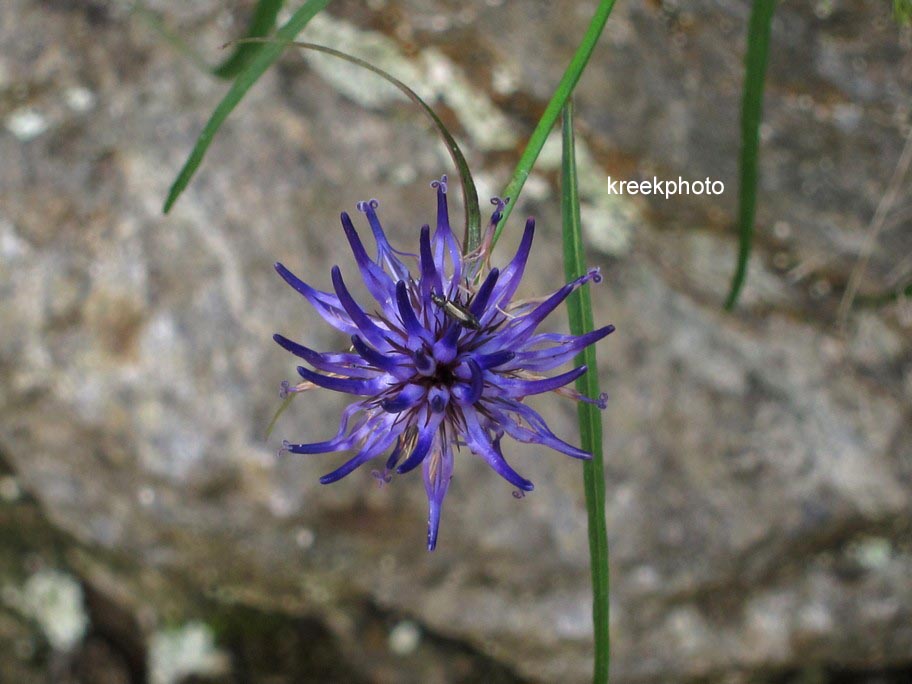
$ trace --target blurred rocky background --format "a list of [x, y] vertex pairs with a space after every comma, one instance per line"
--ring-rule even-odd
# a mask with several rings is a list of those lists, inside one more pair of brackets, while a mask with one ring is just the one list
[[[448, 497], [438, 552], [424, 551], [425, 497], [418, 475], [400, 478], [381, 490], [365, 469], [329, 488], [316, 483], [337, 458], [275, 458], [280, 439], [314, 441], [333, 432], [341, 403], [328, 392], [298, 399], [265, 440], [280, 381], [294, 375], [294, 361], [269, 339], [278, 330], [322, 349], [343, 344], [271, 270], [277, 259], [325, 289], [332, 263], [354, 272], [336, 217], [362, 199], [379, 197], [382, 217], [401, 246], [435, 211], [428, 180], [453, 169], [419, 112], [366, 75], [290, 51], [254, 88], [217, 137], [200, 172], [167, 218], [160, 211], [169, 185], [227, 84], [209, 76], [168, 31], [213, 65], [225, 56], [218, 46], [242, 33], [254, 2], [150, 0], [144, 13], [116, 1], [3, 0], [0, 14], [0, 683], [586, 682], [591, 665], [588, 562], [580, 464], [545, 450], [511, 448], [512, 460], [538, 487], [521, 501], [483, 465], [463, 453]], [[746, 293], [733, 316], [720, 310], [734, 261], [740, 92], [747, 0], [620, 1], [578, 91], [583, 211], [591, 257], [607, 277], [595, 293], [596, 319], [619, 329], [599, 347], [602, 383], [612, 397], [604, 416], [612, 572], [613, 682], [634, 683], [880, 684], [912, 682], [912, 303], [889, 296], [912, 278], [912, 184], [898, 166], [911, 131], [912, 35], [894, 23], [885, 0], [781, 2], [774, 25], [764, 121], [758, 235]], [[595, 2], [338, 0], [301, 37], [354, 52], [400, 75], [432, 102], [463, 142], [484, 197], [498, 193], [594, 10]], [[503, 260], [514, 247], [522, 215], [535, 214], [541, 225], [526, 292], [548, 292], [560, 282], [558, 145], [548, 145], [501, 243]], [[645, 198], [607, 195], [607, 179], [647, 177], [723, 180], [721, 197]], [[850, 273], [870, 253], [861, 287], [843, 324], [837, 313]], [[574, 406], [550, 400], [541, 408], [564, 436], [574, 435]], [[891, 182], [897, 188], [869, 250], [864, 241]]]

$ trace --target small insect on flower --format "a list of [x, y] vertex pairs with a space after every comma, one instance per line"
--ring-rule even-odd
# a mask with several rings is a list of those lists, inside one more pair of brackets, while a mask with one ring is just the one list
[[480, 330], [481, 326], [478, 320], [468, 309], [456, 302], [448, 299], [442, 295], [431, 292], [431, 298], [432, 302], [440, 307], [451, 317], [467, 328], [474, 330]]
[[283, 383], [284, 396], [321, 387], [357, 397], [343, 412], [337, 434], [329, 440], [312, 443], [284, 443], [280, 453], [313, 454], [357, 450], [354, 456], [319, 480], [325, 484], [335, 482], [389, 450], [384, 467], [372, 473], [381, 484], [421, 466], [429, 505], [427, 548], [436, 548], [442, 504], [454, 472], [454, 451], [463, 447], [484, 460], [521, 494], [535, 487], [511, 467], [502, 452], [501, 441], [506, 434], [519, 442], [541, 444], [580, 460], [592, 455], [556, 437], [539, 414], [524, 403], [525, 397], [549, 391], [606, 408], [606, 394], [592, 400], [566, 386], [587, 371], [585, 365], [550, 377], [543, 374], [571, 361], [578, 352], [614, 331], [610, 325], [579, 336], [536, 332], [540, 324], [576, 289], [589, 282], [600, 282], [599, 269], [593, 269], [542, 300], [514, 301], [530, 253], [535, 224], [529, 218], [515, 256], [502, 270], [489, 267], [492, 237], [505, 205], [498, 199], [481, 248], [464, 255], [449, 225], [446, 178], [431, 183], [437, 192], [437, 221], [433, 236], [428, 225], [421, 227], [417, 258], [396, 250], [388, 242], [377, 215], [378, 201], [360, 202], [357, 209], [365, 214], [378, 250], [375, 258], [370, 257], [347, 212], [340, 218], [363, 282], [379, 308], [370, 313], [353, 299], [337, 265], [331, 269], [333, 292], [319, 291], [297, 278], [279, 262], [275, 267], [282, 278], [306, 299], [328, 323], [350, 337], [351, 346], [344, 352], [320, 353], [278, 334], [274, 341], [312, 367], [299, 366], [300, 384]]

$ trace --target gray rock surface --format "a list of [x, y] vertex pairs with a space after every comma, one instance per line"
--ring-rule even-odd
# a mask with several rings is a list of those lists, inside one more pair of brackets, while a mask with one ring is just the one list
[[[271, 646], [311, 655], [282, 660], [284, 681], [586, 681], [591, 665], [588, 556], [579, 464], [544, 450], [513, 448], [513, 461], [538, 487], [519, 502], [503, 482], [465, 454], [457, 463], [437, 553], [424, 552], [425, 496], [417, 475], [379, 489], [365, 470], [329, 488], [316, 483], [334, 457], [274, 458], [280, 439], [316, 439], [334, 430], [341, 402], [328, 393], [298, 399], [265, 441], [280, 381], [294, 374], [294, 362], [269, 339], [277, 330], [324, 349], [343, 344], [271, 270], [276, 259], [325, 288], [332, 263], [354, 272], [336, 215], [373, 196], [398, 245], [408, 245], [434, 211], [428, 180], [447, 170], [446, 155], [410, 105], [364, 92], [376, 86], [291, 53], [254, 88], [214, 142], [200, 172], [167, 219], [159, 212], [169, 184], [225, 87], [168, 46], [149, 22], [115, 4], [9, 0], [0, 8], [0, 453], [9, 470], [0, 482], [1, 589], [0, 670], [2, 681], [49, 681], [104, 670], [111, 681], [168, 681], [153, 656], [175, 628], [197, 645], [195, 673], [231, 682], [241, 661], [258, 673]], [[739, 92], [747, 2], [619, 3], [579, 90], [585, 218], [605, 280], [594, 292], [597, 320], [619, 327], [599, 348], [602, 383], [612, 396], [605, 417], [615, 682], [866, 681], [864, 671], [902, 680], [912, 666], [912, 321], [906, 301], [872, 307], [860, 298], [840, 336], [835, 309], [910, 129], [911, 34], [892, 25], [886, 3], [840, 0], [778, 9], [766, 105], [758, 242], [744, 301], [733, 316], [719, 310], [734, 258]], [[302, 36], [372, 47], [371, 57], [410, 72], [461, 137], [483, 194], [497, 193], [592, 13], [593, 3], [442, 2], [341, 2]], [[52, 652], [37, 620], [18, 599], [36, 573], [52, 571], [80, 579], [91, 625], [73, 656]], [[502, 244], [501, 259], [514, 247], [520, 215], [535, 214], [541, 227], [526, 288], [530, 294], [552, 290], [560, 281], [559, 206], [553, 157], [533, 177]], [[912, 240], [908, 179], [871, 256], [861, 295], [872, 295], [909, 281]], [[210, 2], [148, 4], [213, 63], [219, 44], [241, 32], [248, 1], [233, 14]], [[722, 179], [725, 195], [670, 199], [605, 197], [604, 179], [653, 176]], [[561, 435], [573, 435], [574, 406], [548, 400], [541, 407]]]

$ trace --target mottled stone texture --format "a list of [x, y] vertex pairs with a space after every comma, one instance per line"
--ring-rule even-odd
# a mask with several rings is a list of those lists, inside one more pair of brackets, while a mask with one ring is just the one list
[[[167, 218], [160, 211], [167, 187], [225, 87], [170, 47], [148, 22], [113, 3], [7, 0], [0, 7], [0, 450], [9, 468], [0, 484], [0, 537], [5, 556], [0, 565], [0, 677], [5, 681], [137, 681], [150, 672], [145, 642], [156, 630], [194, 620], [210, 624], [219, 647], [234, 656], [220, 681], [372, 681], [376, 682], [587, 681], [591, 655], [586, 535], [579, 464], [545, 450], [512, 448], [509, 457], [538, 487], [522, 501], [467, 453], [458, 459], [437, 553], [424, 551], [425, 500], [417, 473], [379, 489], [366, 471], [327, 488], [316, 481], [338, 461], [330, 457], [274, 458], [280, 439], [329, 436], [341, 404], [329, 391], [298, 399], [265, 441], [280, 381], [293, 375], [292, 361], [269, 338], [277, 330], [322, 350], [343, 345], [271, 271], [277, 259], [324, 289], [333, 263], [354, 274], [336, 215], [373, 195], [398, 244], [413, 244], [420, 222], [433, 222], [434, 198], [426, 182], [448, 169], [445, 154], [412, 106], [382, 100], [367, 110], [293, 54], [267, 75], [223, 128], [194, 182]], [[599, 346], [602, 382], [612, 397], [604, 419], [616, 682], [869, 681], [863, 671], [903, 680], [912, 664], [912, 316], [903, 302], [876, 306], [860, 297], [841, 336], [834, 312], [909, 131], [912, 60], [909, 32], [892, 24], [888, 2], [869, 0], [781, 3], [775, 22], [765, 114], [757, 247], [744, 302], [732, 316], [719, 310], [734, 257], [739, 95], [747, 1], [699, 0], [619, 4], [578, 92], [581, 135], [602, 175], [721, 179], [728, 189], [721, 197], [615, 199], [636, 221], [627, 247], [592, 256], [607, 278], [594, 292], [597, 320], [619, 330]], [[589, 19], [592, 2], [413, 2], [333, 3], [328, 26], [383, 33], [402, 59], [420, 66], [433, 46], [436, 70], [451, 69], [477, 101], [449, 97], [440, 110], [459, 135], [486, 195], [502, 187], [521, 148], [499, 149], [464, 121], [479, 102], [499, 110], [520, 140], [528, 133]], [[76, 655], [53, 654], [12, 600], [30, 575], [47, 566], [82, 579], [93, 625]], [[527, 292], [549, 292], [561, 281], [556, 175], [547, 169], [534, 176], [503, 241], [503, 254], [515, 246], [521, 215], [535, 213], [541, 225]], [[238, 34], [251, 3], [159, 1], [150, 8], [213, 63], [221, 43]], [[868, 297], [907, 282], [912, 272], [912, 207], [907, 179], [875, 245], [860, 293]], [[542, 409], [561, 435], [573, 435], [573, 405], [550, 400]], [[387, 639], [405, 617], [415, 624]]]

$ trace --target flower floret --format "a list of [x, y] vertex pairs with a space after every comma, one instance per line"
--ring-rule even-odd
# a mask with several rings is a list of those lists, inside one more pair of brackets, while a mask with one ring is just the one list
[[323, 388], [357, 397], [343, 412], [337, 434], [329, 440], [307, 444], [283, 443], [283, 453], [312, 454], [357, 450], [354, 456], [319, 480], [325, 484], [338, 481], [367, 462], [389, 452], [385, 467], [372, 473], [381, 485], [421, 465], [429, 506], [427, 547], [436, 548], [442, 506], [454, 469], [454, 452], [464, 445], [521, 493], [535, 488], [507, 462], [500, 444], [505, 434], [522, 443], [540, 444], [580, 460], [592, 456], [555, 436], [542, 417], [523, 402], [527, 396], [550, 392], [605, 407], [606, 395], [593, 400], [566, 386], [586, 372], [586, 365], [552, 376], [542, 375], [572, 360], [578, 352], [614, 331], [610, 325], [579, 336], [536, 332], [542, 321], [576, 289], [589, 282], [601, 282], [599, 270], [594, 268], [542, 300], [514, 301], [531, 249], [536, 222], [529, 218], [515, 256], [503, 269], [489, 267], [491, 239], [507, 200], [494, 199], [495, 209], [480, 248], [464, 256], [448, 221], [446, 176], [431, 183], [437, 194], [436, 226], [433, 235], [428, 224], [420, 229], [418, 255], [396, 251], [388, 241], [377, 214], [378, 201], [359, 202], [358, 209], [366, 215], [378, 251], [372, 259], [348, 214], [343, 212], [340, 220], [364, 285], [379, 307], [361, 307], [351, 294], [337, 265], [331, 269], [332, 293], [315, 290], [277, 262], [277, 273], [309, 302], [325, 321], [348, 336], [352, 345], [347, 352], [320, 353], [277, 333], [274, 341], [312, 367], [299, 366], [300, 384], [283, 383], [283, 395]]

